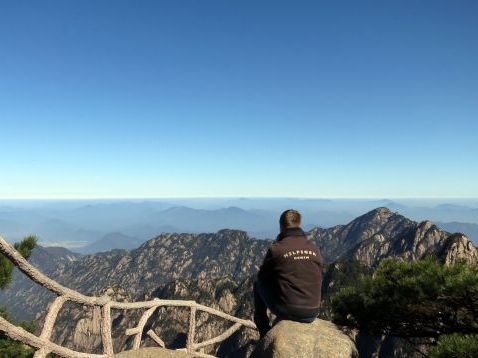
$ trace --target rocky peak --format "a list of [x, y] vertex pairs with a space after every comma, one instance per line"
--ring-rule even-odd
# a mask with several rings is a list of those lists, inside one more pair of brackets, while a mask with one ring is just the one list
[[379, 207], [377, 208], [372, 210], [362, 216], [362, 217], [373, 218], [387, 218], [395, 214], [392, 211], [386, 207]]
[[391, 212], [388, 208], [380, 207], [369, 212], [355, 219], [348, 224], [327, 229], [317, 230], [312, 231], [308, 233], [309, 238], [316, 242], [320, 248], [324, 258], [327, 263], [333, 262], [339, 258], [352, 255], [351, 253], [363, 244], [372, 240], [385, 244], [389, 237], [394, 236], [399, 232], [406, 230], [411, 226], [413, 222], [398, 214]]
[[385, 224], [389, 221], [391, 217], [396, 216], [401, 217], [400, 215], [393, 212], [385, 207], [379, 207], [368, 212], [360, 216], [355, 219], [347, 225], [358, 225], [377, 226], [381, 226]]
[[418, 227], [420, 230], [425, 232], [430, 229], [434, 226], [435, 226], [431, 221], [427, 220], [423, 221], [418, 224]]
[[446, 243], [442, 249], [440, 253], [443, 261], [447, 264], [451, 264], [457, 261], [461, 260], [470, 263], [478, 263], [478, 250], [468, 238], [464, 235], [460, 233], [451, 235], [447, 238]]
[[407, 219], [401, 215], [393, 213], [388, 208], [380, 207], [369, 212], [355, 219], [343, 228], [348, 237], [348, 241], [353, 245], [368, 239], [378, 233], [391, 230], [391, 226], [403, 226], [403, 223], [406, 223]]
[[455, 257], [466, 257], [469, 261], [474, 260], [476, 247], [464, 236], [465, 239], [449, 244], [447, 240], [450, 234], [440, 229], [430, 221], [425, 221], [418, 223], [410, 220], [381, 206], [357, 218], [345, 226], [340, 226], [328, 229], [314, 230], [308, 233], [310, 239], [314, 240], [321, 249], [326, 262], [333, 262], [339, 259], [352, 258], [369, 267], [376, 267], [383, 258], [395, 257], [407, 260], [416, 260], [430, 254], [436, 256], [445, 262], [445, 255], [441, 252], [446, 252], [450, 257], [446, 260], [451, 261]]

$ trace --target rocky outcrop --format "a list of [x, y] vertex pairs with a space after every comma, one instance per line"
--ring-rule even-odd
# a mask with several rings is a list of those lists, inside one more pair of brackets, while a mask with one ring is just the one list
[[351, 338], [341, 331], [337, 326], [330, 322], [318, 319], [313, 324], [301, 323], [284, 320], [278, 322], [259, 343], [252, 355], [253, 358], [304, 358], [313, 357], [336, 358], [343, 358], [358, 357], [358, 353], [354, 343]]
[[[236, 282], [240, 282], [255, 273], [261, 263], [270, 242], [251, 238], [243, 231], [233, 230], [222, 230], [216, 233], [200, 234], [182, 234], [178, 233], [162, 234], [146, 242], [135, 250], [113, 250], [109, 252], [83, 256], [77, 255], [45, 256], [44, 249], [39, 247], [34, 250], [31, 260], [32, 264], [53, 279], [66, 286], [85, 294], [96, 294], [111, 286], [124, 287], [134, 299], [149, 299], [155, 290], [177, 280], [213, 280], [228, 276]], [[19, 319], [32, 319], [47, 307], [48, 303], [54, 299], [54, 295], [31, 281], [21, 273], [17, 271], [12, 287], [0, 291], [0, 303], [9, 307], [11, 312]]]
[[[92, 353], [100, 353], [103, 351], [100, 322], [100, 311], [96, 308], [73, 303], [68, 301], [59, 313], [52, 336], [54, 341], [59, 342], [64, 346], [73, 350], [86, 351]], [[113, 324], [112, 336], [114, 351], [120, 351], [129, 348], [128, 342], [131, 341], [130, 337], [125, 335], [126, 329], [130, 327], [131, 322], [137, 322], [139, 318], [140, 313], [135, 310], [111, 310], [111, 317]], [[117, 286], [113, 286], [95, 293], [99, 296], [107, 295], [113, 300], [120, 302], [131, 302], [135, 300], [124, 288]], [[45, 311], [38, 321], [44, 321]], [[39, 330], [35, 333], [40, 334]]]
[[440, 253], [443, 261], [447, 264], [451, 264], [457, 261], [464, 261], [470, 263], [478, 263], [478, 250], [473, 244], [465, 235], [461, 234], [455, 234], [448, 237], [445, 244], [442, 249]]
[[[226, 277], [217, 279], [176, 280], [152, 292], [152, 296], [165, 299], [192, 300], [210, 307], [241, 318], [251, 318], [252, 303], [249, 297], [252, 291], [252, 283], [250, 279], [237, 284], [231, 278]], [[101, 332], [95, 311], [88, 307], [76, 304], [67, 303], [61, 311], [56, 321], [55, 329], [52, 336], [54, 341], [59, 342], [64, 346], [72, 349], [95, 353], [102, 353]], [[189, 309], [177, 307], [166, 307], [157, 310], [147, 322], [145, 332], [151, 329], [164, 341], [166, 348], [174, 350], [186, 347], [186, 335], [189, 325]], [[132, 348], [132, 339], [124, 333], [137, 323], [141, 315], [142, 310], [123, 310], [113, 309], [111, 313], [113, 346], [115, 353]], [[218, 356], [231, 357], [238, 351], [247, 351], [252, 341], [257, 341], [258, 335], [254, 329], [242, 328], [220, 345], [204, 347], [204, 353], [215, 354], [217, 349], [223, 352]], [[196, 342], [201, 342], [216, 336], [231, 327], [231, 322], [199, 311], [196, 318]], [[121, 302], [126, 301], [130, 302], [143, 300], [132, 295], [129, 289], [118, 286], [113, 286], [94, 294], [98, 296], [108, 295], [111, 299]], [[158, 346], [145, 334], [141, 347]]]
[[377, 208], [357, 218], [347, 225], [326, 229], [313, 229], [308, 234], [309, 238], [315, 241], [320, 248], [326, 261], [333, 262], [339, 259], [353, 259], [369, 267], [376, 267], [383, 259], [392, 257], [409, 261], [421, 259], [428, 255], [434, 255], [443, 262], [451, 262], [458, 258], [463, 258], [470, 262], [478, 262], [478, 255], [476, 255], [476, 249], [468, 238], [460, 234], [461, 238], [450, 239], [457, 235], [452, 235], [440, 229], [430, 221], [425, 221], [418, 223], [404, 217], [385, 208]]

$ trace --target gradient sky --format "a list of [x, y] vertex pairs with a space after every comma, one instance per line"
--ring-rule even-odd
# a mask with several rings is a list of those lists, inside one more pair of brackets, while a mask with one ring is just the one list
[[76, 198], [233, 196], [366, 197], [478, 197], [478, 0], [422, 1], [207, 1], [26, 1], [1, 1], [0, 7], [0, 198]]

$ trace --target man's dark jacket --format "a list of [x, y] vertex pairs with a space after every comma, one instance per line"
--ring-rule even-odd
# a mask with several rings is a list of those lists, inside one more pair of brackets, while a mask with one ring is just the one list
[[319, 309], [321, 293], [323, 263], [319, 248], [313, 242], [308, 240], [301, 228], [293, 228], [281, 233], [273, 243], [267, 253], [258, 275], [259, 284], [268, 291], [275, 304], [293, 316], [304, 316], [309, 317], [317, 314]]

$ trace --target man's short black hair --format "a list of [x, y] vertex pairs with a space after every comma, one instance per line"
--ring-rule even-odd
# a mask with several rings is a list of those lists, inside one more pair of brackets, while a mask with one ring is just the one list
[[284, 228], [299, 228], [301, 225], [301, 214], [296, 210], [290, 209], [285, 211], [281, 214], [279, 222], [281, 227]]

